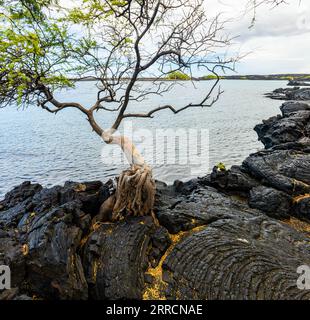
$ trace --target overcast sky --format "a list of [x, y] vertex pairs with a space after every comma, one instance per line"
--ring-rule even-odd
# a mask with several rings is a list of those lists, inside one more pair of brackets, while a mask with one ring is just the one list
[[287, 0], [288, 4], [284, 4], [273, 9], [266, 6], [260, 7], [257, 11], [255, 27], [249, 29], [252, 17], [251, 13], [244, 14], [245, 3], [249, 0], [205, 0], [205, 4], [208, 11], [212, 14], [223, 11], [228, 18], [233, 18], [233, 22], [229, 23], [229, 30], [233, 36], [239, 33], [240, 37], [234, 40], [236, 49], [240, 49], [243, 53], [252, 52], [237, 65], [237, 71], [242, 74], [260, 74], [283, 73], [310, 73], [310, 0]]

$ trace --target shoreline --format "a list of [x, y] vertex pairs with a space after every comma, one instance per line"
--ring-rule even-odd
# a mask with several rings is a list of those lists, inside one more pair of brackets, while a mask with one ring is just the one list
[[[277, 74], [273, 75], [237, 75], [223, 76], [219, 76], [221, 80], [251, 80], [272, 81], [281, 81], [279, 80], [288, 81], [292, 80], [295, 81], [310, 81], [310, 74]], [[137, 81], [165, 81], [169, 82], [174, 81], [211, 81], [217, 78], [212, 76], [210, 78], [206, 76], [204, 77], [195, 77], [191, 79], [186, 80], [182, 79], [160, 79], [152, 77], [138, 78]], [[84, 77], [79, 79], [75, 78], [70, 78], [69, 80], [77, 82], [90, 81], [99, 81], [101, 78]], [[120, 81], [127, 81], [131, 79], [124, 78]], [[107, 79], [110, 80], [112, 79]]]

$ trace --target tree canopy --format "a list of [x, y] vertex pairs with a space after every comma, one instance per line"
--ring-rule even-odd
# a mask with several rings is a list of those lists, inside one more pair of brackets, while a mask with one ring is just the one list
[[[25, 106], [36, 104], [54, 114], [67, 107], [77, 108], [85, 114], [96, 132], [101, 135], [103, 131], [95, 121], [94, 116], [95, 111], [115, 112], [115, 121], [111, 129], [117, 129], [124, 118], [135, 117], [152, 117], [154, 113], [167, 108], [176, 113], [189, 108], [210, 106], [219, 98], [220, 90], [211, 98], [219, 78], [216, 70], [221, 69], [232, 68], [239, 57], [228, 57], [224, 54], [232, 39], [224, 30], [225, 24], [220, 15], [212, 17], [207, 16], [202, 0], [85, 0], [71, 3], [70, 7], [56, 0], [2, 0], [0, 12], [0, 106], [14, 105]], [[148, 112], [131, 114], [126, 112], [128, 106], [132, 101], [139, 102], [153, 95], [157, 95], [169, 90], [173, 83], [168, 86], [161, 81], [176, 74], [185, 74], [191, 79], [196, 70], [204, 68], [217, 80], [215, 86], [199, 101], [195, 101], [185, 106], [160, 106]], [[78, 103], [56, 100], [54, 94], [58, 88], [74, 86], [73, 78], [91, 77], [99, 80], [96, 98], [91, 106], [83, 106]], [[138, 84], [139, 78], [144, 76], [156, 78], [152, 90], [144, 91]], [[264, 3], [278, 4], [283, 1], [251, 1], [254, 8]]]

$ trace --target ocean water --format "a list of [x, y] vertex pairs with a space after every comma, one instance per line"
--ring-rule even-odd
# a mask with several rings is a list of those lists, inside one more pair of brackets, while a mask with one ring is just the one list
[[[155, 178], [170, 183], [177, 179], [185, 180], [208, 173], [216, 163], [222, 162], [228, 167], [235, 164], [240, 164], [249, 154], [257, 151], [263, 147], [252, 128], [263, 120], [280, 113], [279, 108], [282, 102], [268, 99], [262, 94], [286, 85], [286, 81], [266, 81], [222, 80], [221, 87], [224, 91], [219, 100], [212, 108], [199, 108], [189, 109], [176, 115], [168, 110], [161, 111], [151, 119], [137, 119], [125, 122], [121, 130], [132, 128], [134, 141], [149, 163], [153, 166]], [[104, 144], [101, 140], [91, 129], [84, 115], [73, 109], [66, 109], [56, 115], [47, 112], [35, 106], [23, 110], [12, 107], [0, 110], [0, 199], [14, 186], [28, 180], [40, 183], [45, 186], [60, 184], [67, 180], [79, 181], [94, 180], [106, 180], [119, 174], [127, 165], [115, 148]], [[195, 82], [195, 87], [189, 82], [178, 83], [170, 93], [137, 103], [133, 101], [129, 111], [143, 112], [168, 103], [180, 108], [190, 102], [199, 100], [210, 87], [211, 82]], [[95, 82], [79, 82], [75, 89], [66, 90], [56, 93], [59, 99], [65, 101], [77, 101], [88, 107], [94, 102], [96, 95]], [[97, 113], [97, 119], [103, 128], [108, 128], [115, 116], [113, 113]], [[150, 87], [150, 83], [143, 82], [141, 86]], [[158, 138], [167, 133], [168, 138]]]

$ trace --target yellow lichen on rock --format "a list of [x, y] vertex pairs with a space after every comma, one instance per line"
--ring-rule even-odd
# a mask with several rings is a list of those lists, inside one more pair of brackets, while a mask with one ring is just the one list
[[74, 191], [77, 192], [85, 192], [87, 188], [85, 184], [79, 183], [76, 187], [75, 185]]
[[162, 271], [163, 273], [162, 267], [163, 263], [170, 252], [171, 252], [172, 248], [171, 250], [172, 244], [161, 258], [159, 263], [157, 267], [153, 268], [149, 268], [146, 273], [152, 276], [154, 282], [149, 286], [148, 286], [144, 292], [143, 296], [143, 300], [165, 300], [165, 297], [163, 293], [166, 288], [167, 284], [162, 280]]
[[164, 254], [161, 258], [158, 264], [155, 268], [150, 267], [145, 273], [153, 277], [153, 283], [146, 286], [143, 295], [143, 300], [166, 300], [165, 294], [165, 290], [168, 284], [163, 280], [163, 264], [167, 257], [172, 251], [179, 242], [187, 236], [200, 231], [206, 228], [205, 224], [204, 226], [200, 226], [190, 230], [191, 231], [181, 231], [176, 234], [168, 234], [171, 240], [171, 244]]
[[310, 198], [310, 194], [309, 193], [307, 194], [297, 196], [294, 198], [293, 199], [293, 203], [297, 203], [301, 201], [302, 200], [309, 198]]
[[94, 231], [98, 230], [101, 226], [103, 223], [101, 222], [96, 222], [91, 226], [91, 230]]
[[84, 237], [83, 237], [80, 242], [80, 247], [83, 247], [85, 245], [89, 238], [89, 235], [88, 235]]
[[293, 217], [291, 217], [288, 219], [282, 222], [290, 226], [296, 230], [300, 232], [304, 232], [305, 233], [310, 237], [310, 224], [306, 222], [305, 222]]
[[23, 255], [26, 256], [29, 254], [29, 246], [26, 244], [24, 244], [21, 249]]
[[94, 263], [92, 267], [92, 279], [94, 283], [96, 283], [97, 277], [98, 267], [99, 269], [100, 264], [98, 260], [96, 260], [98, 259], [94, 260]]

